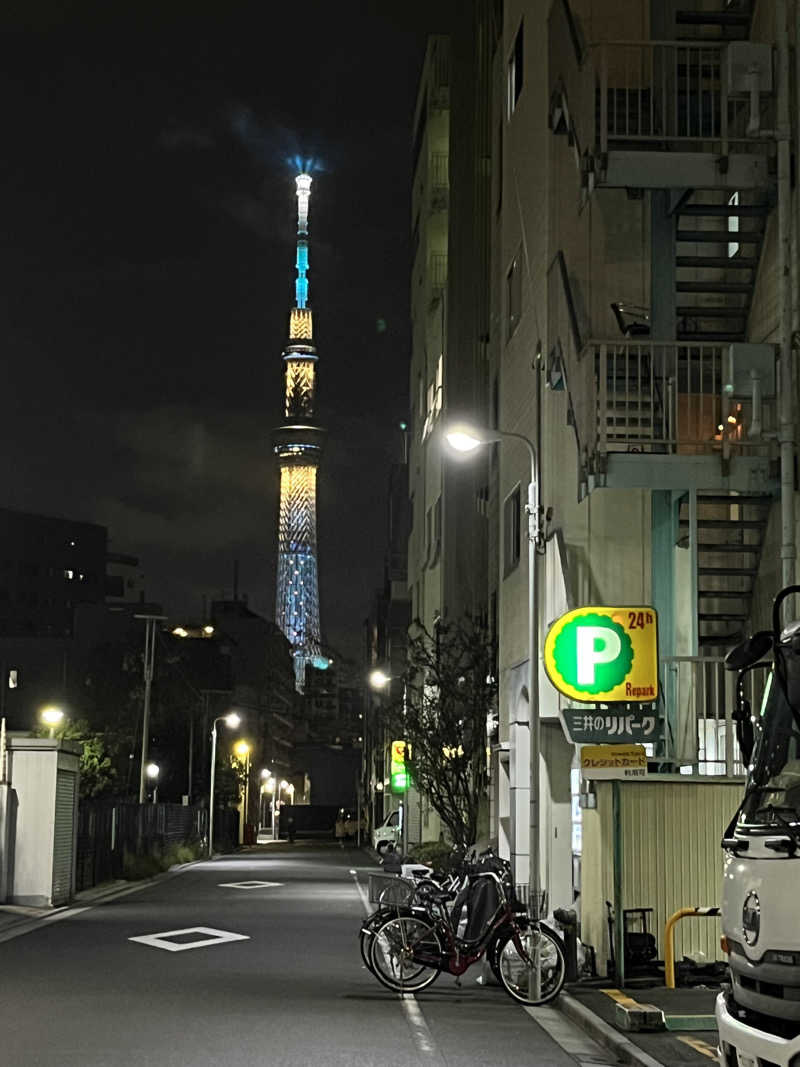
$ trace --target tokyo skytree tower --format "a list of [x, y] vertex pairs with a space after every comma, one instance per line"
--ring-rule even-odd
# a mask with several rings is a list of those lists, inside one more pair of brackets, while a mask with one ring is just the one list
[[315, 422], [314, 411], [317, 356], [313, 341], [312, 312], [308, 305], [308, 217], [311, 177], [303, 172], [295, 178], [298, 207], [295, 301], [289, 320], [289, 341], [283, 353], [285, 390], [284, 422], [273, 434], [273, 446], [280, 467], [280, 491], [276, 604], [276, 621], [292, 646], [298, 689], [303, 687], [306, 664], [310, 662], [322, 666], [318, 578], [316, 520], [316, 484], [324, 431]]

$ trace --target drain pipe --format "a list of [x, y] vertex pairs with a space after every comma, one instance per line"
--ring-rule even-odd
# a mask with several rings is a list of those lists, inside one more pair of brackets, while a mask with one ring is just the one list
[[775, 0], [775, 32], [778, 59], [776, 136], [777, 142], [778, 227], [779, 320], [779, 423], [781, 506], [781, 547], [782, 581], [784, 586], [794, 583], [795, 568], [794, 481], [794, 428], [792, 354], [791, 221], [790, 157], [791, 135], [789, 112], [789, 50], [786, 0]]

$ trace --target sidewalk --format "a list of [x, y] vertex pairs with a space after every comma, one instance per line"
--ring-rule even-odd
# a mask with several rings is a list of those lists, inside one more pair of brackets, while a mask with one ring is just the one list
[[[674, 989], [656, 986], [644, 989], [624, 989], [591, 987], [579, 983], [569, 987], [557, 1003], [562, 1012], [603, 1045], [613, 1051], [623, 1062], [638, 1064], [642, 1067], [671, 1067], [683, 1064], [708, 1065], [709, 1061], [716, 1062], [717, 1035], [714, 1020], [714, 1005], [719, 989], [703, 986]], [[646, 1015], [663, 1028], [637, 1031], [624, 1028], [625, 1020], [640, 1020], [647, 1005], [658, 1010]]]

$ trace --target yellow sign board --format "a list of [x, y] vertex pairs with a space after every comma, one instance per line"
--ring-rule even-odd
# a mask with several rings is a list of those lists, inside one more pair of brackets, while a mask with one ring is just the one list
[[641, 778], [647, 776], [647, 759], [644, 747], [640, 745], [584, 745], [579, 752], [582, 778], [603, 780], [616, 779]]
[[657, 612], [650, 606], [616, 606], [608, 607], [588, 606], [565, 613], [551, 627], [544, 643], [544, 666], [550, 680], [557, 690], [572, 700], [588, 703], [636, 702], [641, 703], [656, 702], [658, 694]]

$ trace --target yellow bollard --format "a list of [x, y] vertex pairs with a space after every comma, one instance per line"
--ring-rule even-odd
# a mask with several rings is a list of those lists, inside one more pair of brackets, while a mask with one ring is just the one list
[[665, 983], [667, 988], [675, 989], [674, 931], [674, 927], [680, 919], [689, 916], [717, 916], [721, 913], [719, 907], [707, 906], [683, 907], [671, 915], [666, 924], [664, 934], [664, 949]]

